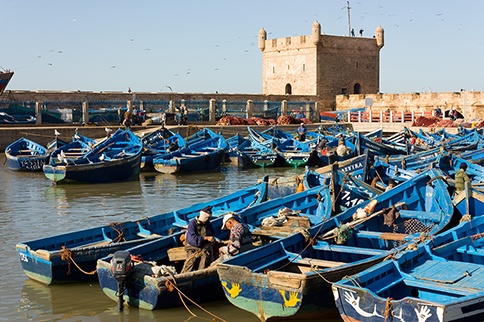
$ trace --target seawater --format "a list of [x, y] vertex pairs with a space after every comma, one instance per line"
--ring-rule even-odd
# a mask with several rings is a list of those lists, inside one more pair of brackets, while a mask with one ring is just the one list
[[[15, 250], [16, 243], [110, 223], [137, 219], [178, 209], [198, 202], [202, 202], [217, 198], [254, 184], [265, 175], [269, 175], [270, 180], [280, 177], [294, 176], [302, 172], [302, 169], [274, 168], [242, 170], [231, 164], [222, 166], [218, 171], [200, 174], [176, 175], [165, 175], [157, 173], [141, 173], [138, 181], [106, 184], [60, 184], [55, 186], [41, 173], [25, 173], [9, 171], [2, 161], [3, 166], [0, 170], [0, 236], [2, 260], [0, 267], [0, 321], [143, 321], [147, 320], [178, 321], [214, 321], [213, 317], [194, 305], [186, 303], [195, 317], [184, 307], [162, 310], [148, 311], [126, 306], [123, 312], [118, 312], [117, 303], [107, 298], [96, 283], [85, 283], [47, 286], [28, 279], [21, 269], [20, 261]], [[259, 321], [255, 315], [236, 308], [226, 300], [222, 301], [199, 304], [206, 310], [226, 321], [240, 321], [255, 322]], [[342, 321], [334, 317], [324, 321]], [[0, 160], [5, 160], [5, 155], [0, 153]]]

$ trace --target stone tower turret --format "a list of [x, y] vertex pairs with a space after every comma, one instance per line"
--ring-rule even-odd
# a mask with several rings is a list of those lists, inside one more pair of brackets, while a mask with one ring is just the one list
[[258, 34], [258, 48], [262, 51], [264, 51], [265, 47], [265, 42], [267, 38], [267, 34], [263, 27], [261, 29]]
[[312, 26], [312, 33], [311, 35], [313, 44], [316, 45], [320, 42], [321, 36], [321, 26], [318, 21], [315, 21]]
[[375, 36], [377, 44], [378, 47], [381, 48], [384, 46], [384, 30], [380, 25], [376, 28], [375, 32]]

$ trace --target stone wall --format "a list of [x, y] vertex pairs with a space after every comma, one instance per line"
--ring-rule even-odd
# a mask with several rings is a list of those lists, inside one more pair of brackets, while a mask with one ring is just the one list
[[443, 112], [451, 109], [456, 109], [465, 116], [467, 120], [478, 119], [484, 119], [484, 92], [476, 92], [463, 91], [459, 92], [447, 92], [437, 93], [433, 92], [392, 94], [371, 94], [349, 95], [338, 95], [336, 98], [336, 110], [345, 110], [353, 108], [365, 107], [365, 99], [370, 98], [373, 100], [372, 111], [377, 111], [386, 110], [411, 112], [412, 111], [433, 111], [439, 106]]

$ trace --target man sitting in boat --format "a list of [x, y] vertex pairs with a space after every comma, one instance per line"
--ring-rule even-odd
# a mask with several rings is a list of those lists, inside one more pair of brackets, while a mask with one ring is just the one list
[[298, 135], [298, 140], [301, 141], [301, 142], [306, 140], [306, 136], [307, 130], [304, 124], [305, 123], [301, 123], [301, 124], [297, 131]]
[[252, 235], [248, 226], [237, 219], [238, 215], [232, 212], [228, 212], [223, 219], [222, 229], [230, 230], [230, 234], [229, 239], [226, 243], [226, 246], [219, 247], [219, 257], [212, 265], [223, 261], [242, 252], [249, 250], [253, 247], [252, 242]]
[[185, 250], [188, 255], [181, 273], [193, 271], [197, 260], [199, 259], [198, 269], [200, 270], [208, 267], [213, 260], [213, 254], [214, 230], [210, 221], [212, 213], [212, 206], [209, 206], [202, 209], [197, 217], [193, 219], [189, 222], [188, 229], [186, 233], [186, 241]]
[[461, 163], [460, 165], [460, 169], [456, 172], [455, 177], [455, 183], [456, 195], [465, 189], [465, 184], [470, 181], [469, 177], [466, 172], [467, 167], [467, 163]]
[[339, 141], [338, 146], [336, 150], [336, 154], [341, 157], [345, 156], [348, 152], [348, 148], [346, 147], [344, 138], [340, 138]]

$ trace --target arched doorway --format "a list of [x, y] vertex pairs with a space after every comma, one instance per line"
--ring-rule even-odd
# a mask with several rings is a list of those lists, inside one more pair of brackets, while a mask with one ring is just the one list
[[354, 88], [354, 89], [353, 93], [356, 94], [361, 94], [361, 85], [359, 83], [355, 83]]
[[286, 84], [285, 89], [285, 94], [287, 95], [291, 95], [292, 93], [292, 88], [291, 84], [287, 83], [289, 84]]

